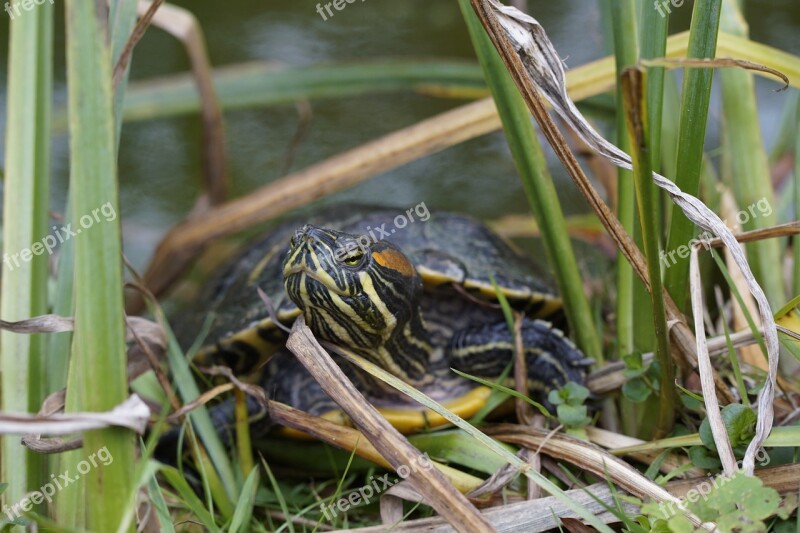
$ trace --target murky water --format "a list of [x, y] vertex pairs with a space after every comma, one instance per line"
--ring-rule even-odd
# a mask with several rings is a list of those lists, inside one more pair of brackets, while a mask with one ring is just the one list
[[[455, 0], [369, 0], [353, 3], [325, 21], [316, 11], [317, 2], [311, 0], [235, 1], [185, 0], [177, 3], [194, 11], [202, 25], [213, 64], [226, 65], [255, 60], [304, 65], [377, 58], [473, 58], [471, 47]], [[124, 128], [120, 160], [121, 202], [128, 256], [142, 268], [165, 229], [181, 220], [193, 203], [200, 183], [199, 118], [187, 117], [129, 124]], [[502, 133], [477, 139], [387, 173], [338, 194], [331, 201], [350, 200], [387, 203], [406, 208], [424, 201], [429, 208], [465, 211], [484, 218], [528, 208]], [[308, 136], [299, 149], [291, 169], [295, 170], [463, 103], [408, 94], [382, 95], [313, 102], [313, 120]], [[225, 116], [232, 194], [239, 196], [278, 177], [282, 158], [299, 119], [293, 106], [232, 111]], [[529, 0], [529, 12], [543, 24], [568, 66], [578, 66], [604, 54], [599, 2], [584, 0]], [[753, 39], [800, 55], [800, 4], [795, 0], [749, 1], [747, 11]], [[180, 45], [159, 30], [151, 28], [134, 55], [132, 78], [143, 79], [188, 70], [188, 60]], [[64, 135], [55, 138], [53, 208], [62, 211], [68, 171], [68, 147]], [[759, 80], [762, 120], [767, 141], [772, 137], [785, 97], [776, 97], [771, 84]], [[587, 209], [556, 163], [552, 166], [568, 213]], [[0, 96], [5, 102], [8, 20], [0, 13]], [[56, 102], [65, 103], [63, 49], [56, 53]], [[689, 2], [674, 12], [674, 30], [685, 29], [691, 12]], [[57, 1], [56, 43], [63, 43], [63, 5]], [[5, 105], [0, 107], [0, 123], [4, 124]]]

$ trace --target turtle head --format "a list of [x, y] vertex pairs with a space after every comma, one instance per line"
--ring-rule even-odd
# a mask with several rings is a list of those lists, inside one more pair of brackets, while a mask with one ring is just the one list
[[373, 242], [363, 237], [310, 225], [306, 225], [295, 232], [283, 267], [284, 283], [288, 295], [302, 311], [310, 328], [320, 338], [359, 351], [368, 351], [383, 344], [408, 324], [417, 311], [422, 291], [422, 282], [412, 263], [396, 246], [385, 240]]

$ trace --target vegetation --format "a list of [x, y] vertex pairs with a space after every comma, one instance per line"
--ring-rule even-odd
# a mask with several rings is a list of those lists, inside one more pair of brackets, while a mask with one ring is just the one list
[[[200, 26], [188, 10], [156, 1], [143, 16], [134, 0], [65, 1], [67, 103], [53, 108], [56, 15], [49, 3], [10, 17], [2, 224], [3, 267], [0, 318], [2, 526], [17, 531], [30, 524], [67, 531], [131, 531], [148, 527], [169, 531], [317, 531], [407, 521], [410, 529], [447, 507], [447, 519], [468, 530], [485, 530], [475, 507], [484, 508], [485, 523], [536, 530], [575, 525], [555, 516], [568, 509], [600, 531], [610, 531], [608, 510], [624, 531], [693, 531], [715, 523], [721, 531], [786, 530], [797, 527], [798, 383], [800, 276], [797, 215], [800, 205], [800, 56], [750, 41], [742, 1], [696, 0], [688, 32], [669, 35], [669, 11], [630, 0], [602, 1], [608, 57], [568, 70], [564, 88], [593, 126], [631, 155], [632, 170], [616, 169], [590, 141], [548, 118], [541, 91], [509, 44], [487, 0], [457, 0], [477, 61], [390, 59], [329, 65], [237, 65], [211, 69]], [[473, 378], [493, 390], [487, 407], [466, 421], [429, 397], [352, 355], [345, 357], [450, 421], [453, 428], [398, 438], [367, 410], [354, 423], [373, 432], [341, 427], [267, 401], [263, 391], [220, 370], [212, 381], [190, 363], [205, 334], [192, 346], [180, 346], [172, 333], [169, 294], [213, 241], [239, 235], [320, 198], [502, 127], [532, 215], [493, 222], [503, 234], [537, 236], [563, 299], [572, 339], [595, 362], [589, 381], [549, 392], [552, 415], [521, 390]], [[291, 141], [282, 177], [233, 199], [224, 197], [229, 188], [221, 113], [298, 103], [302, 115], [321, 100], [380, 96], [390, 102], [408, 92], [455, 102], [452, 109], [291, 173], [291, 160], [304, 135], [302, 126]], [[141, 276], [122, 254], [119, 147], [133, 122], [200, 115], [206, 191], [183, 221], [166, 233]], [[720, 242], [699, 239], [699, 230], [653, 181], [653, 171], [664, 175], [733, 225], [779, 325], [782, 353], [774, 402], [768, 402], [774, 356], [746, 278]], [[128, 82], [129, 66], [140, 37], [153, 24], [185, 42], [193, 72], [163, 79]], [[251, 434], [246, 405], [248, 396], [267, 404], [275, 421], [315, 434], [317, 441]], [[51, 217], [51, 136], [54, 131], [69, 135], [69, 183], [65, 198], [56, 198], [58, 229]], [[768, 78], [785, 103], [772, 151], [766, 151], [755, 77]], [[578, 218], [555, 179], [553, 150], [592, 210]], [[230, 444], [218, 435], [209, 408], [221, 400], [235, 402], [236, 429]], [[155, 444], [172, 426], [188, 452], [170, 466], [154, 459]], [[605, 247], [614, 288], [596, 291], [584, 268]], [[396, 461], [423, 453], [427, 463], [417, 463], [416, 502]], [[517, 418], [486, 422], [490, 410], [509, 399], [517, 402]], [[707, 127], [719, 117], [719, 147], [707, 140]], [[335, 397], [359, 407], [343, 386]], [[330, 361], [318, 345], [305, 356]], [[716, 84], [721, 104], [718, 117], [712, 107]], [[41, 415], [22, 423], [10, 413]], [[49, 269], [57, 239], [58, 268]], [[516, 317], [504, 307], [512, 333]], [[747, 446], [765, 436], [763, 450]]]

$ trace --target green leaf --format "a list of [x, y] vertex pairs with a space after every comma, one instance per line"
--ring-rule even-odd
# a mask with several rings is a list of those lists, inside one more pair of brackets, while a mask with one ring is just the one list
[[554, 406], [562, 405], [565, 401], [565, 399], [562, 395], [560, 389], [553, 389], [548, 394], [548, 402]]
[[647, 400], [650, 396], [652, 392], [651, 388], [647, 385], [645, 381], [639, 378], [634, 378], [624, 383], [622, 390], [623, 395], [629, 400], [634, 403], [641, 403]]
[[566, 400], [568, 404], [576, 406], [581, 404], [588, 398], [590, 393], [589, 389], [577, 383], [569, 381], [561, 388], [566, 394]]
[[721, 467], [721, 463], [718, 457], [710, 452], [709, 449], [704, 446], [694, 446], [689, 449], [689, 457], [691, 461], [696, 467], [708, 470], [719, 470]]
[[648, 366], [644, 364], [641, 352], [634, 352], [621, 357], [625, 365], [625, 369], [623, 372], [624, 377], [629, 379], [641, 376], [643, 374], [648, 370]]
[[[756, 415], [753, 410], [740, 404], [729, 404], [722, 409], [721, 414], [731, 444], [734, 448], [749, 443], [753, 436], [755, 431]], [[717, 451], [707, 416], [700, 425], [699, 432], [700, 437], [706, 447], [713, 451]]]
[[587, 406], [577, 406], [565, 404], [557, 405], [557, 415], [560, 422], [564, 425], [571, 428], [578, 428], [583, 427], [589, 424], [591, 420], [587, 415]]
[[683, 405], [688, 409], [692, 411], [700, 413], [703, 412], [704, 407], [704, 403], [691, 396], [682, 393], [679, 397]]
[[677, 514], [671, 518], [668, 522], [668, 530], [672, 533], [691, 533], [693, 530], [693, 526], [691, 522], [686, 517], [681, 514]]

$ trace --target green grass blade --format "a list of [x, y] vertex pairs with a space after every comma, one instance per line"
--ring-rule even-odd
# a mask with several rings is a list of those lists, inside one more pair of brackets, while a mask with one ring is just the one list
[[[798, 101], [796, 119], [797, 123], [797, 127], [795, 131], [795, 148], [794, 152], [795, 156], [793, 189], [794, 193], [794, 210], [796, 218], [800, 218], [800, 92], [797, 97]], [[793, 279], [792, 286], [794, 295], [800, 295], [800, 237], [795, 236], [793, 240], [793, 257], [794, 261], [793, 268]]]
[[162, 533], [174, 533], [175, 531], [170, 514], [169, 510], [160, 487], [155, 476], [148, 481], [148, 495], [157, 513]]
[[[654, 170], [659, 171], [661, 164], [661, 152], [665, 71], [664, 67], [653, 67], [647, 69], [647, 102], [649, 133], [649, 144], [651, 165]], [[641, 9], [640, 36], [640, 51], [641, 59], [645, 60], [665, 57], [670, 14], [666, 13], [662, 17], [658, 10], [647, 7]]]
[[[503, 467], [506, 463], [492, 451], [482, 446], [476, 444], [475, 440], [465, 432], [457, 429], [453, 430], [438, 431], [409, 436], [409, 441], [421, 450], [426, 452], [430, 457], [440, 457], [445, 459], [449, 465], [457, 464], [490, 475]], [[511, 453], [517, 452], [512, 446], [501, 443]]]
[[[697, 196], [703, 160], [703, 150], [714, 69], [686, 69], [684, 74], [676, 171], [674, 182], [683, 192]], [[722, 0], [699, 0], [694, 3], [687, 58], [714, 58], [716, 48]], [[687, 301], [689, 263], [688, 259], [678, 258], [675, 264], [668, 269], [665, 276], [666, 286], [680, 308], [684, 308]], [[675, 211], [670, 224], [666, 250], [676, 250], [682, 245], [686, 245], [695, 235], [694, 225], [682, 214]]]
[[[227, 501], [217, 501], [217, 505], [224, 510], [233, 508], [231, 502], [237, 500], [238, 489], [233, 468], [229, 460], [228, 455], [215, 429], [208, 412], [205, 406], [201, 406], [191, 412], [188, 416], [200, 440], [203, 444], [223, 486]], [[181, 350], [171, 331], [167, 331], [169, 341], [167, 355], [168, 364], [173, 374], [175, 386], [184, 404], [194, 401], [200, 394], [197, 383]]]
[[[49, 233], [48, 222], [50, 163], [50, 126], [52, 87], [52, 43], [53, 7], [43, 6], [21, 16], [13, 17], [10, 23], [10, 34], [4, 192], [2, 291], [0, 295], [0, 318], [12, 321], [47, 313], [47, 282], [49, 254], [44, 252], [40, 240]], [[38, 411], [44, 397], [47, 380], [44, 362], [46, 344], [44, 336], [21, 335], [2, 331], [0, 335], [0, 367], [2, 371], [2, 411], [32, 413]], [[2, 479], [10, 483], [4, 494], [5, 502], [11, 504], [19, 502], [28, 491], [40, 486], [43, 481], [43, 458], [19, 445], [19, 436], [10, 435], [2, 439]]]
[[767, 348], [762, 334], [761, 334], [749, 309], [746, 305], [737, 285], [735, 284], [725, 263], [718, 253], [713, 248], [710, 252], [720, 271], [728, 285], [742, 312], [750, 329], [760, 348], [766, 360], [768, 356]]
[[[636, 8], [633, 0], [608, 0], [606, 4], [612, 26], [616, 74], [617, 80], [624, 69], [637, 63], [638, 59], [638, 50], [636, 16]], [[617, 348], [619, 355], [631, 354], [635, 349], [634, 336], [636, 329], [634, 321], [634, 275], [632, 266], [626, 261], [622, 253], [618, 251], [616, 265], [617, 295], [616, 310]], [[617, 218], [629, 234], [633, 235], [635, 231], [634, 191], [631, 172], [623, 169], [617, 169], [618, 182], [617, 193]], [[622, 103], [620, 87], [617, 83], [616, 99], [617, 103], [617, 145], [626, 152], [630, 154], [630, 145], [625, 132], [625, 120]]]
[[[702, 445], [702, 441], [698, 433], [685, 435], [657, 440], [638, 445], [627, 447], [609, 450], [610, 453], [617, 455], [671, 448], [685, 448], [693, 446]], [[778, 426], [773, 428], [769, 436], [763, 445], [766, 447], [791, 447], [800, 446], [800, 426]]]
[[[753, 75], [741, 69], [727, 68], [720, 70], [724, 127], [722, 133], [725, 139], [726, 155], [730, 160], [730, 172], [727, 182], [734, 192], [739, 209], [747, 214], [747, 221], [741, 226], [744, 231], [770, 227], [776, 225], [775, 202], [769, 163], [759, 124]], [[747, 245], [748, 258], [755, 277], [764, 290], [771, 305], [779, 305], [785, 300], [780, 267], [781, 253], [778, 239], [765, 239]], [[747, 25], [734, 0], [723, 0], [721, 27], [723, 31], [743, 37], [747, 37]]]
[[[649, 278], [651, 285], [650, 297], [656, 345], [656, 356], [660, 364], [660, 380], [657, 424], [656, 422], [657, 435], [662, 436], [667, 434], [672, 430], [675, 416], [675, 394], [673, 385], [675, 376], [675, 366], [670, 353], [665, 306], [662, 287], [658, 236], [661, 232], [656, 207], [658, 195], [653, 179], [649, 149], [649, 133], [644, 95], [635, 94], [636, 71], [631, 71], [631, 76], [624, 75], [623, 86], [625, 90], [623, 101], [628, 121], [627, 127], [632, 158], [636, 197]], [[638, 79], [643, 84], [645, 79], [644, 74], [640, 73]]]
[[533, 213], [537, 220], [550, 264], [554, 272], [572, 334], [578, 345], [586, 354], [599, 362], [603, 360], [602, 346], [596, 330], [592, 312], [585, 294], [564, 218], [553, 181], [547, 169], [546, 161], [532, 124], [529, 111], [499, 56], [473, 11], [468, 0], [458, 0], [475, 49], [499, 112], [507, 139]]
[[[137, 0], [113, 0], [110, 4], [109, 23], [110, 27], [112, 52], [111, 57], [111, 63], [112, 67], [116, 65], [136, 24], [137, 18]], [[122, 116], [130, 67], [129, 62], [114, 94], [115, 140], [118, 149], [122, 125]]]
[[206, 509], [201, 501], [179, 471], [172, 467], [162, 466], [161, 473], [167, 481], [179, 494], [183, 502], [186, 506], [195, 516], [208, 531], [213, 533], [221, 531], [217, 525], [211, 513]]
[[[67, 387], [68, 391], [65, 407], [67, 411], [80, 411], [79, 392], [81, 388], [76, 369], [72, 368], [72, 379], [68, 378], [69, 357], [72, 340], [72, 333], [64, 333], [51, 336], [49, 347], [48, 381], [50, 390], [54, 391]], [[63, 243], [60, 250], [53, 313], [63, 316], [70, 316], [74, 315], [73, 298], [74, 276], [74, 254], [73, 241], [69, 240]], [[118, 56], [136, 19], [136, 2], [132, 0], [112, 0], [111, 7], [112, 62]], [[61, 524], [75, 526], [85, 523], [85, 507], [82, 503], [84, 496], [84, 485], [79, 485], [73, 490], [63, 492], [56, 502], [56, 515]], [[51, 460], [54, 470], [59, 472], [74, 471], [78, 462], [82, 461], [81, 450], [55, 455]], [[120, 116], [123, 91], [118, 91], [115, 101], [115, 121], [117, 145], [121, 126]], [[68, 199], [65, 220], [72, 220], [72, 215]], [[119, 85], [124, 89], [125, 82]]]
[[[261, 457], [262, 464], [270, 481], [270, 483], [277, 498], [282, 512], [287, 519], [286, 523], [284, 524], [288, 529], [290, 533], [295, 533], [293, 522], [288, 518], [292, 516], [290, 512], [285, 498], [279, 484], [267, 462]], [[335, 495], [340, 494], [342, 481], [340, 479], [340, 483], [337, 489]], [[344, 475], [346, 476], [346, 471]]]
[[[487, 91], [479, 65], [463, 61], [382, 59], [366, 62], [351, 62], [329, 65], [295, 66], [279, 66], [261, 63], [250, 63], [219, 67], [213, 73], [215, 86], [221, 107], [226, 110], [293, 104], [300, 99], [316, 100], [408, 91], [434, 96], [464, 99], [486, 97]], [[123, 112], [123, 121], [130, 122], [200, 113], [201, 105], [194, 78], [188, 73], [130, 83], [126, 91]], [[55, 118], [56, 130], [63, 122], [57, 111]]]
[[229, 533], [237, 533], [240, 531], [247, 531], [253, 512], [255, 501], [256, 492], [258, 488], [259, 480], [258, 468], [254, 467], [247, 477], [242, 489], [240, 499], [236, 506], [229, 530]]
[[[111, 82], [111, 53], [106, 44], [105, 21], [99, 19], [94, 3], [75, 0], [68, 0], [66, 4], [67, 54], [67, 77], [69, 85], [69, 120], [71, 161], [70, 176], [70, 192], [73, 230], [82, 232], [75, 236], [75, 326], [72, 363], [79, 374], [81, 405], [89, 411], [108, 411], [128, 397], [122, 288], [121, 235], [119, 213]], [[94, 470], [80, 479], [86, 488], [87, 526], [96, 531], [116, 531], [125, 509], [119, 502], [127, 502], [133, 489], [134, 435], [128, 430], [111, 428], [87, 432], [84, 436], [84, 450], [90, 453], [105, 446], [114, 461], [105, 468]], [[95, 214], [101, 210], [115, 216], [104, 220]]]
[[726, 341], [728, 355], [734, 375], [737, 387], [742, 400], [743, 405], [749, 405], [747, 393], [747, 389], [744, 383], [739, 363], [738, 357], [731, 338], [727, 320], [724, 309], [720, 307], [720, 315]]
[[476, 382], [480, 384], [526, 402], [538, 410], [543, 417], [550, 419], [556, 419], [553, 415], [549, 413], [543, 405], [531, 399], [525, 395], [515, 390], [497, 383], [474, 376], [460, 371], [456, 369], [451, 369], [453, 372], [462, 377]]

